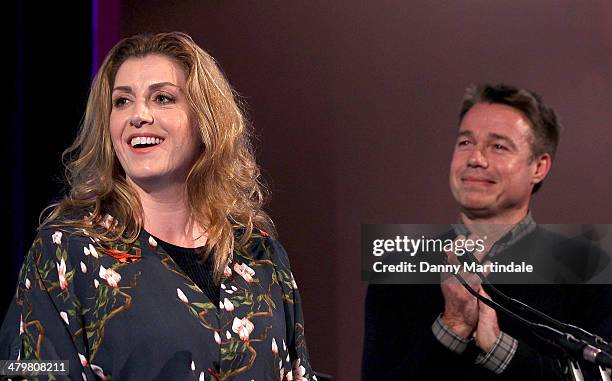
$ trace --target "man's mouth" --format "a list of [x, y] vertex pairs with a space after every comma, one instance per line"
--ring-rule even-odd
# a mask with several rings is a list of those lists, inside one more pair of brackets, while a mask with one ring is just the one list
[[486, 185], [493, 184], [497, 183], [495, 181], [488, 178], [481, 177], [475, 176], [467, 176], [461, 178], [462, 182], [466, 183], [479, 184]]

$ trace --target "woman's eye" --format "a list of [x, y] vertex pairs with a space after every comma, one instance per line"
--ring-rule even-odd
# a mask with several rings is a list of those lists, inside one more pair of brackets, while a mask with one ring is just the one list
[[121, 107], [125, 105], [128, 101], [126, 98], [122, 97], [118, 98], [113, 101], [113, 105], [116, 107]]
[[156, 101], [161, 104], [165, 104], [172, 103], [174, 100], [174, 98], [168, 95], [162, 94], [160, 94], [155, 97], [155, 99]]

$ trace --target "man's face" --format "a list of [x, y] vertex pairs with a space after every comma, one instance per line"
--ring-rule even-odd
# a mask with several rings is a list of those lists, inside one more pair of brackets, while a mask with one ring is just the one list
[[514, 211], [527, 210], [533, 185], [543, 179], [538, 166], [538, 160], [533, 160], [531, 144], [533, 137], [527, 118], [518, 110], [506, 105], [479, 103], [472, 107], [465, 115], [459, 127], [459, 131], [451, 163], [450, 174], [450, 188], [455, 198], [460, 205], [463, 212], [472, 217], [484, 218], [498, 216]]

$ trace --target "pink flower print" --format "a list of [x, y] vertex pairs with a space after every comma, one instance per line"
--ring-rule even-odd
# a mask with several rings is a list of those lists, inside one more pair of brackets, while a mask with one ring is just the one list
[[80, 354], [79, 352], [78, 355], [81, 363], [83, 367], [87, 366], [87, 360], [84, 355]]
[[58, 231], [56, 231], [52, 236], [52, 241], [57, 245], [61, 245], [62, 232]]
[[67, 285], [67, 281], [65, 277], [66, 271], [66, 265], [64, 259], [62, 258], [60, 262], [56, 264], [60, 285], [61, 290], [62, 290], [66, 289]]
[[292, 372], [294, 377], [294, 381], [306, 381], [308, 380], [304, 377], [306, 373], [306, 368], [305, 370], [304, 366], [300, 365], [300, 360], [299, 358], [293, 362], [293, 370]]
[[21, 313], [20, 318], [19, 333], [20, 335], [24, 333], [24, 324], [22, 319], [22, 315]]
[[94, 364], [90, 364], [90, 366], [92, 370], [100, 379], [105, 380], [107, 379], [106, 375], [105, 375], [103, 370], [101, 367]]
[[104, 268], [101, 264], [99, 272], [99, 276], [103, 279], [106, 280], [108, 284], [112, 287], [116, 288], [118, 286], [118, 282], [122, 279], [121, 278], [120, 274], [109, 268], [109, 269]]
[[238, 319], [236, 316], [233, 321], [232, 328], [233, 332], [237, 333], [242, 341], [248, 341], [250, 333], [253, 331], [254, 327], [253, 323], [247, 318]]
[[230, 267], [226, 265], [224, 271], [225, 278], [226, 277], [230, 277], [232, 275], [232, 271]]
[[274, 354], [278, 354], [278, 347], [274, 338], [272, 340], [272, 351]]
[[234, 269], [238, 274], [244, 278], [246, 282], [251, 283], [253, 280], [253, 276], [255, 275], [255, 271], [244, 263], [238, 265], [238, 263], [234, 264]]

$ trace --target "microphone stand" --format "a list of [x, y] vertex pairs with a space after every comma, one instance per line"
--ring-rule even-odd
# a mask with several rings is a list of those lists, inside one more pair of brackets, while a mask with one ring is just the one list
[[[518, 300], [508, 296], [491, 284], [485, 276], [478, 271], [476, 274], [480, 279], [483, 286], [490, 295], [494, 295], [498, 297], [522, 311], [532, 315], [561, 332], [574, 337], [587, 344], [580, 349], [582, 358], [596, 365], [598, 373], [603, 381], [612, 381], [610, 374], [602, 365], [601, 361], [597, 360], [597, 356], [606, 357], [603, 361], [608, 369], [612, 368], [610, 364], [610, 354], [612, 351], [612, 345], [599, 336], [591, 333], [580, 327], [560, 321]], [[572, 379], [577, 380], [583, 379], [576, 373], [581, 372], [579, 364], [574, 359], [567, 357], [568, 369], [573, 375]], [[468, 259], [474, 262], [479, 263], [478, 259], [474, 256], [472, 252], [466, 252]]]
[[[572, 381], [584, 381], [577, 359], [582, 358], [598, 366], [599, 373], [603, 381], [610, 381], [610, 376], [603, 368], [612, 369], [612, 357], [607, 351], [610, 345], [600, 337], [592, 334], [581, 328], [563, 323], [524, 303], [507, 296], [492, 286], [480, 272], [475, 273], [492, 293], [513, 304], [521, 310], [536, 316], [556, 328], [545, 324], [533, 322], [514, 312], [491, 299], [486, 298], [481, 295], [469, 285], [462, 275], [453, 273], [454, 277], [459, 280], [463, 287], [480, 301], [496, 311], [504, 314], [512, 318], [528, 328], [534, 335], [550, 345], [564, 352], [568, 363], [568, 375]], [[468, 258], [473, 261], [480, 262], [468, 251]], [[566, 332], [566, 329], [576, 334], [579, 338], [575, 337], [572, 333]], [[448, 264], [447, 258], [443, 255], [443, 261]]]

